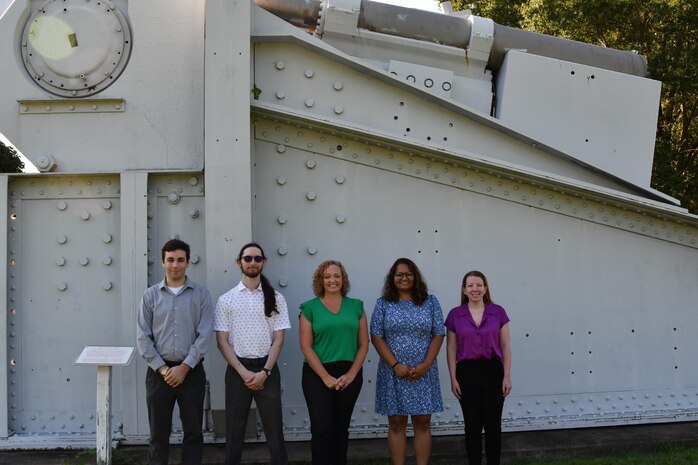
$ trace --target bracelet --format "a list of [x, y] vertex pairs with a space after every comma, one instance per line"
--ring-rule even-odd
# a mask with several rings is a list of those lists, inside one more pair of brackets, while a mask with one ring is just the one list
[[391, 370], [392, 368], [394, 371], [395, 366], [396, 366], [401, 363], [398, 361], [397, 361], [391, 366]]

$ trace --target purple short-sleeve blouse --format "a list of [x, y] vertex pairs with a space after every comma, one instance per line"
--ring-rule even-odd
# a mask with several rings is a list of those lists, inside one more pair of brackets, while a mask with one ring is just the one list
[[500, 329], [510, 321], [505, 311], [501, 306], [494, 304], [486, 304], [484, 313], [479, 328], [475, 323], [466, 304], [452, 309], [445, 320], [445, 327], [456, 334], [457, 346], [456, 361], [473, 360], [486, 360], [497, 359], [502, 360], [502, 351], [500, 339]]

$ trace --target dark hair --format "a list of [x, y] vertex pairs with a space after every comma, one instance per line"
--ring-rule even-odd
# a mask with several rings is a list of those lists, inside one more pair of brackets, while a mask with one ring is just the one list
[[417, 306], [421, 306], [428, 297], [428, 292], [427, 285], [415, 263], [411, 260], [407, 258], [399, 258], [394, 263], [386, 276], [382, 295], [385, 300], [391, 302], [397, 302], [400, 298], [394, 282], [394, 278], [398, 265], [405, 264], [414, 275], [412, 293], [412, 299]]
[[164, 263], [166, 252], [172, 252], [176, 250], [182, 250], [185, 252], [187, 261], [191, 260], [190, 259], [190, 246], [183, 241], [177, 239], [173, 239], [166, 242], [163, 246], [161, 252], [161, 258]]
[[461, 305], [465, 305], [468, 301], [468, 299], [463, 290], [465, 288], [466, 282], [468, 277], [477, 277], [481, 278], [486, 288], [486, 291], [483, 297], [483, 302], [486, 304], [493, 304], [493, 302], [490, 295], [490, 291], [487, 279], [483, 273], [477, 270], [473, 270], [465, 274], [462, 281], [461, 294]]
[[318, 297], [322, 297], [324, 294], [324, 288], [323, 284], [324, 274], [329, 267], [333, 265], [337, 266], [339, 268], [342, 275], [342, 285], [339, 293], [343, 296], [347, 295], [350, 289], [350, 284], [347, 273], [341, 262], [334, 260], [327, 260], [320, 264], [314, 273], [312, 286], [314, 294]]
[[[264, 311], [266, 317], [271, 317], [274, 312], [279, 313], [276, 304], [276, 297], [274, 288], [271, 285], [266, 277], [260, 273], [260, 278], [264, 299]], [[237, 261], [241, 261], [245, 250], [253, 247], [259, 249], [264, 259], [266, 260], [265, 254], [262, 248], [258, 243], [251, 242], [244, 245], [240, 250]]]

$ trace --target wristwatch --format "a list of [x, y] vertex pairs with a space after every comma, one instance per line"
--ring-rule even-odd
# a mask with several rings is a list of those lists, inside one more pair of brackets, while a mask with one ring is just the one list
[[167, 375], [169, 368], [166, 366], [168, 365], [164, 365], [157, 370], [160, 375], [164, 377]]
[[268, 377], [270, 377], [272, 372], [272, 370], [265, 367], [264, 368], [263, 366], [262, 371], [264, 371]]

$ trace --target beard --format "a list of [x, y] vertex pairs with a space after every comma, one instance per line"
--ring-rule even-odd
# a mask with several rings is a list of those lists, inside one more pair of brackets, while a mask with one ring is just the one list
[[255, 278], [257, 277], [261, 274], [262, 270], [260, 269], [246, 269], [242, 268], [241, 270], [243, 275], [244, 275], [250, 278]]

